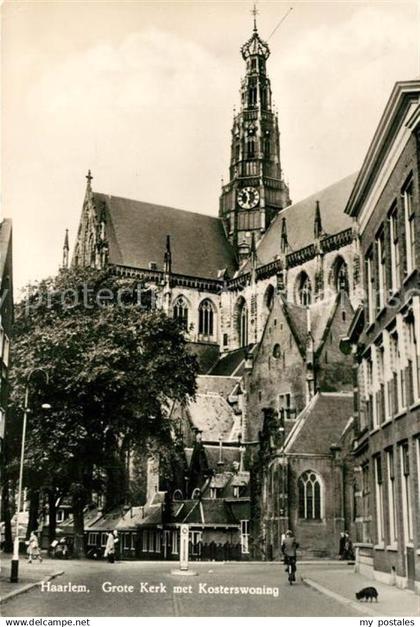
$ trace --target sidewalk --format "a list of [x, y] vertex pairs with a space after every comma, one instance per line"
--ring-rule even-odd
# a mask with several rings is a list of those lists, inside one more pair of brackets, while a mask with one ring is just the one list
[[25, 556], [20, 556], [19, 565], [19, 579], [18, 583], [10, 583], [11, 562], [12, 556], [8, 554], [1, 553], [1, 560], [0, 585], [0, 604], [15, 596], [28, 590], [39, 584], [43, 581], [47, 581], [52, 579], [63, 573], [63, 565], [62, 561], [45, 558], [42, 563], [36, 562], [28, 564]]
[[[363, 615], [389, 617], [387, 616], [416, 617], [420, 616], [420, 596], [411, 591], [384, 584], [354, 572], [354, 567], [345, 564], [323, 569], [307, 564], [301, 568], [301, 575], [305, 584], [352, 608], [360, 611]], [[378, 602], [372, 602], [358, 601], [354, 594], [366, 586], [374, 586], [378, 592]]]

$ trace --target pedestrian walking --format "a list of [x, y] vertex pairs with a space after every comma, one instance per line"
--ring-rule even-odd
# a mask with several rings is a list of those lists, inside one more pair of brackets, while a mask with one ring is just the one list
[[27, 551], [28, 559], [28, 563], [32, 563], [32, 559], [37, 559], [42, 562], [41, 552], [40, 551], [38, 539], [36, 534], [33, 530], [30, 535], [29, 539], [27, 543], [28, 544]]
[[107, 558], [109, 563], [114, 563], [115, 559], [115, 537], [113, 533], [109, 532], [107, 536], [107, 540], [105, 549], [104, 553], [104, 557]]
[[343, 559], [350, 561], [354, 560], [354, 554], [353, 545], [352, 541], [348, 532], [345, 532], [345, 543], [344, 548]]

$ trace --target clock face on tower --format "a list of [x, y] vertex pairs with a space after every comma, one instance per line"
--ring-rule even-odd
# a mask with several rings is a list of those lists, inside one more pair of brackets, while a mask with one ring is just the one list
[[251, 209], [257, 206], [260, 196], [258, 189], [254, 187], [244, 187], [238, 191], [237, 200], [240, 207], [246, 209]]

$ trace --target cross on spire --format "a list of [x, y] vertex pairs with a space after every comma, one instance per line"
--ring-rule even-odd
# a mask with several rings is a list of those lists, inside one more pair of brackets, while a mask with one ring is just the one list
[[254, 26], [254, 32], [257, 32], [256, 16], [257, 16], [259, 12], [258, 11], [256, 7], [256, 5], [254, 2], [253, 9], [251, 10], [252, 16], [253, 14]]
[[89, 189], [91, 186], [91, 182], [93, 178], [92, 173], [91, 175], [91, 171], [89, 168], [87, 176], [86, 177]]

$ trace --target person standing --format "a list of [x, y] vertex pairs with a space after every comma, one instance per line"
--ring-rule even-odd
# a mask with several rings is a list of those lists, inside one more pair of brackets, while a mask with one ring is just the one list
[[115, 559], [115, 538], [113, 533], [109, 532], [107, 536], [107, 540], [105, 549], [104, 553], [104, 557], [107, 558], [109, 563], [114, 563]]
[[339, 558], [340, 560], [344, 560], [345, 559], [344, 554], [345, 550], [346, 538], [346, 532], [341, 532], [340, 534], [339, 547]]
[[27, 551], [28, 557], [28, 563], [32, 563], [32, 559], [38, 559], [42, 563], [42, 559], [40, 550], [38, 540], [36, 533], [32, 531], [29, 538]]
[[116, 529], [113, 531], [114, 543], [114, 549], [115, 561], [118, 561], [120, 558], [120, 548], [119, 541], [118, 532]]

